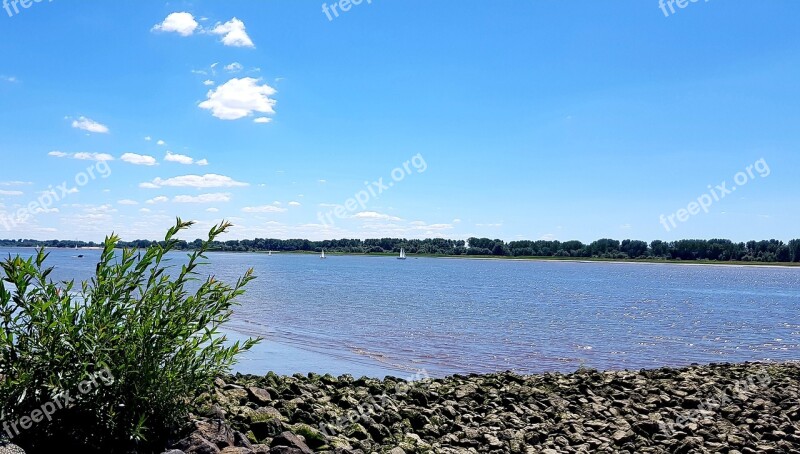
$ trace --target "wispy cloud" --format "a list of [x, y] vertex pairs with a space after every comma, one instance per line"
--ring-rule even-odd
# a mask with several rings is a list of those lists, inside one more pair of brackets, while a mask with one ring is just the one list
[[83, 116], [81, 116], [72, 122], [72, 127], [94, 133], [109, 133], [109, 128], [105, 125]]
[[262, 205], [264, 206], [244, 207], [242, 210], [243, 212], [248, 213], [279, 213], [286, 212], [288, 209], [272, 205]]
[[354, 214], [352, 217], [358, 219], [371, 220], [394, 221], [401, 221], [402, 219], [398, 217], [380, 213], [372, 211], [365, 211]]
[[63, 158], [69, 158], [79, 160], [106, 161], [113, 161], [114, 157], [112, 155], [105, 153], [93, 153], [87, 152], [67, 153], [59, 151], [52, 151], [47, 154], [52, 157]]
[[178, 203], [210, 203], [229, 202], [231, 199], [231, 195], [228, 193], [209, 193], [207, 194], [201, 194], [196, 196], [184, 195], [178, 195], [173, 198], [173, 202]]
[[143, 188], [177, 187], [209, 188], [220, 187], [239, 187], [248, 186], [248, 183], [240, 182], [233, 179], [227, 176], [215, 174], [207, 174], [203, 175], [187, 175], [163, 179], [158, 177], [150, 182], [141, 183], [139, 186]]

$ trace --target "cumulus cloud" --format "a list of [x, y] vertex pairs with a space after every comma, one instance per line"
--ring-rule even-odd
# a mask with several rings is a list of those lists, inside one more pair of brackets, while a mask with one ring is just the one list
[[276, 93], [275, 89], [266, 84], [260, 84], [259, 79], [249, 78], [234, 78], [207, 93], [208, 99], [199, 104], [200, 108], [211, 111], [212, 115], [223, 120], [234, 120], [249, 116], [256, 112], [264, 114], [275, 114], [274, 107], [276, 101], [269, 97]]
[[202, 83], [206, 86], [212, 86], [216, 83], [212, 80], [206, 80]]
[[220, 187], [239, 187], [248, 186], [248, 183], [240, 182], [235, 180], [230, 177], [216, 174], [206, 174], [204, 175], [187, 175], [169, 178], [167, 179], [157, 178], [150, 182], [141, 183], [139, 186], [143, 188], [177, 187], [209, 188]]
[[192, 14], [187, 12], [177, 12], [169, 14], [160, 24], [155, 25], [152, 29], [152, 31], [165, 32], [174, 32], [179, 34], [184, 37], [192, 35], [199, 27], [199, 25]]
[[152, 166], [158, 164], [155, 158], [151, 156], [145, 155], [141, 155], [133, 153], [124, 153], [120, 159], [125, 162], [136, 165]]
[[194, 159], [188, 156], [180, 154], [174, 154], [169, 151], [168, 150], [164, 160], [170, 162], [174, 162], [186, 165], [190, 165], [194, 163]]
[[166, 144], [165, 141], [161, 140], [158, 140], [156, 145], [163, 146]]
[[297, 207], [301, 206], [301, 203], [294, 201], [292, 201], [287, 204], [290, 206]]
[[238, 47], [254, 47], [254, 44], [246, 32], [244, 23], [240, 20], [234, 17], [229, 21], [225, 23], [219, 23], [211, 30], [211, 34], [222, 35], [222, 43], [227, 46]]
[[230, 194], [226, 193], [209, 193], [207, 194], [201, 194], [196, 196], [184, 195], [178, 195], [173, 198], [173, 202], [180, 203], [208, 203], [227, 202], [231, 200]]
[[199, 166], [205, 166], [209, 165], [209, 163], [207, 159], [203, 159], [196, 161], [196, 163], [195, 164]]
[[402, 219], [398, 217], [393, 216], [372, 211], [366, 211], [357, 213], [352, 217], [359, 219], [372, 220], [395, 221], [401, 221]]
[[72, 122], [72, 127], [78, 129], [84, 130], [89, 132], [98, 133], [108, 133], [110, 128], [100, 123], [83, 116], [82, 116]]
[[267, 117], [258, 117], [254, 119], [254, 123], [263, 124], [269, 123], [272, 122], [272, 119]]
[[283, 208], [272, 205], [262, 205], [264, 206], [245, 207], [241, 210], [247, 213], [280, 213], [288, 211], [286, 208]]

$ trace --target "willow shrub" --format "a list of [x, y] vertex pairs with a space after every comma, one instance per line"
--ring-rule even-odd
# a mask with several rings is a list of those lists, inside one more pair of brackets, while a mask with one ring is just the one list
[[219, 330], [229, 319], [244, 286], [254, 278], [251, 269], [232, 286], [197, 273], [211, 242], [231, 226], [224, 222], [210, 230], [207, 241], [189, 256], [186, 265], [170, 266], [167, 254], [176, 247], [175, 235], [193, 224], [178, 219], [163, 241], [142, 251], [116, 249], [118, 236], [107, 237], [93, 278], [76, 286], [74, 281], [55, 283], [48, 278], [53, 269], [45, 267], [47, 255], [43, 249], [29, 259], [10, 257], [2, 264], [5, 284], [0, 286], [0, 395], [3, 428], [0, 434], [33, 452], [48, 452], [80, 447], [85, 452], [146, 452], [162, 445], [185, 421], [192, 398], [211, 386], [215, 377], [228, 372], [239, 354], [253, 347], [260, 339], [231, 344]]

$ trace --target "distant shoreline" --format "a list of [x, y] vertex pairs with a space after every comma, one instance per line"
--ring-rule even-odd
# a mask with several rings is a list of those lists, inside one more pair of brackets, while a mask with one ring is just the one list
[[[634, 264], [665, 264], [688, 265], [733, 266], [751, 266], [785, 268], [800, 268], [800, 262], [757, 262], [697, 260], [693, 261], [658, 259], [617, 259], [569, 257], [523, 256], [514, 257], [504, 256], [445, 255], [421, 254], [408, 255], [407, 260], [419, 258], [478, 260], [562, 262], [585, 263]], [[397, 253], [354, 253], [326, 252], [326, 257], [348, 256], [361, 257], [397, 257]], [[318, 255], [318, 252], [310, 251], [271, 251], [275, 255], [287, 254], [300, 255]], [[239, 254], [243, 253], [268, 254], [270, 251], [209, 251], [216, 253], [226, 253]]]
[[[505, 256], [450, 255], [420, 254], [412, 254], [407, 257], [408, 261], [419, 258], [475, 260], [521, 261], [542, 262], [600, 263], [619, 264], [664, 264], [706, 266], [745, 266], [783, 268], [800, 268], [800, 262], [759, 262], [695, 260], [647, 259], [620, 259], [581, 257], [526, 256], [519, 256], [515, 257]], [[275, 255], [287, 254], [298, 255], [316, 255], [320, 253], [313, 251], [233, 251], [211, 250], [210, 253], [239, 254], [251, 253], [265, 255], [271, 253]], [[325, 252], [327, 257], [349, 256], [358, 257], [397, 257], [397, 253], [365, 253]], [[38, 249], [38, 247], [7, 246], [2, 249]], [[84, 247], [76, 249], [80, 251], [101, 250], [101, 247]], [[69, 250], [76, 250], [69, 248], [58, 248], [50, 247], [44, 249]], [[175, 252], [186, 252], [191, 250], [187, 250]]]

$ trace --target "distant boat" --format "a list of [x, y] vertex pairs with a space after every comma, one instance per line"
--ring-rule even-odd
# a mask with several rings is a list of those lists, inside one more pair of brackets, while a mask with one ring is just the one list
[[398, 258], [400, 260], [406, 260], [406, 256], [404, 248], [401, 248], [400, 255]]
[[79, 258], [84, 258], [84, 255], [82, 254], [80, 254], [76, 257]]
[[321, 253], [320, 259], [326, 259], [325, 253], [324, 250], [324, 248]]
[[269, 251], [268, 254], [268, 256], [272, 256], [272, 251]]

